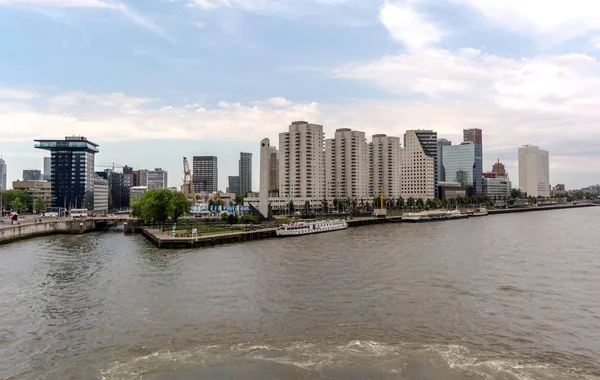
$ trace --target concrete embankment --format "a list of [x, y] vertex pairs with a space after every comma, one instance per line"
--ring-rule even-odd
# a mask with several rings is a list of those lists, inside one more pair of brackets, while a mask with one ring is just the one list
[[59, 234], [80, 234], [105, 228], [107, 227], [107, 222], [103, 221], [87, 220], [54, 220], [52, 221], [41, 221], [43, 222], [28, 221], [21, 224], [9, 225], [4, 225], [0, 227], [0, 245], [10, 243], [15, 241], [38, 237]]
[[238, 232], [218, 234], [194, 237], [172, 237], [167, 233], [163, 232], [159, 229], [142, 228], [141, 234], [158, 248], [197, 248], [212, 247], [217, 245], [230, 244], [258, 240], [272, 238], [276, 236], [276, 228], [271, 228], [258, 230]]
[[587, 204], [567, 205], [555, 205], [547, 206], [531, 207], [515, 208], [505, 209], [489, 210], [488, 214], [492, 215], [514, 213], [530, 212], [541, 211], [560, 210], [565, 209], [570, 209], [590, 207], [595, 207], [599, 206], [598, 204], [588, 203]]

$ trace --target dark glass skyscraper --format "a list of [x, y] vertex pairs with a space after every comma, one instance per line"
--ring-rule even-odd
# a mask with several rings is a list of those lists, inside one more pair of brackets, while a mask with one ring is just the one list
[[71, 136], [61, 140], [36, 140], [35, 148], [49, 150], [51, 154], [52, 196], [52, 207], [79, 208], [93, 209], [94, 197], [94, 180], [96, 176], [94, 169], [94, 162], [95, 154], [99, 152], [98, 145], [80, 136]]
[[213, 156], [193, 156], [193, 179], [195, 193], [206, 192], [210, 193], [218, 191], [218, 172], [217, 157]]
[[248, 153], [240, 152], [239, 169], [239, 194], [244, 195], [252, 191], [252, 153]]

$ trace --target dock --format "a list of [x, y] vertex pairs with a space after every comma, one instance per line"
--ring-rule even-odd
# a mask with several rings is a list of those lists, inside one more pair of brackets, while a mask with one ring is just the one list
[[277, 228], [269, 228], [257, 230], [216, 234], [213, 234], [195, 237], [171, 237], [169, 231], [164, 232], [160, 229], [154, 228], [141, 228], [141, 234], [158, 248], [176, 249], [195, 248], [204, 248], [213, 247], [219, 245], [231, 244], [266, 239], [276, 237], [276, 232]]

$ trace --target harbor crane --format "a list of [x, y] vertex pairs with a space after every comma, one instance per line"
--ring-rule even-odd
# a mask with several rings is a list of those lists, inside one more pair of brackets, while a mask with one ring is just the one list
[[196, 196], [193, 180], [187, 157], [183, 157], [184, 176], [183, 183], [183, 190], [185, 194], [192, 197], [193, 204], [196, 205], [197, 201]]

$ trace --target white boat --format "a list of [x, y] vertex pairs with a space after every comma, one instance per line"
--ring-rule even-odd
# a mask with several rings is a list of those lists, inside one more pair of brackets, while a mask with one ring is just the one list
[[340, 219], [336, 219], [332, 220], [324, 220], [320, 221], [312, 220], [302, 220], [288, 224], [284, 224], [276, 230], [277, 236], [285, 237], [286, 236], [295, 236], [340, 230], [345, 229], [348, 227], [346, 220]]
[[484, 207], [482, 207], [478, 210], [473, 212], [472, 216], [476, 217], [480, 216], [484, 216], [488, 215], [488, 212], [486, 208]]
[[407, 222], [421, 222], [438, 221], [468, 218], [468, 215], [462, 214], [457, 210], [451, 210], [449, 211], [434, 211], [415, 213], [408, 213], [402, 217], [402, 221]]

